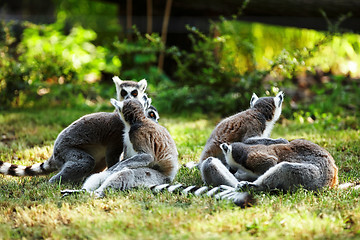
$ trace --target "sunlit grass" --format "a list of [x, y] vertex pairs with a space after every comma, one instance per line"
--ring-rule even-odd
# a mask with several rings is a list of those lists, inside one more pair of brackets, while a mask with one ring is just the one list
[[[250, 208], [241, 209], [228, 202], [216, 200], [205, 196], [197, 197], [165, 193], [155, 194], [146, 189], [138, 189], [125, 192], [110, 191], [104, 199], [94, 199], [88, 194], [76, 195], [61, 199], [60, 190], [66, 188], [79, 188], [79, 185], [51, 185], [47, 182], [50, 176], [18, 178], [9, 176], [0, 176], [0, 239], [40, 239], [44, 238], [55, 239], [113, 239], [347, 239], [360, 237], [360, 223], [359, 190], [327, 190], [317, 193], [300, 189], [294, 193], [281, 193], [277, 194], [261, 193], [254, 194], [258, 204]], [[51, 155], [54, 140], [62, 129], [85, 112], [81, 111], [56, 109], [33, 112], [3, 112], [0, 116], [0, 135], [4, 137], [0, 141], [0, 160], [27, 165], [43, 161]], [[283, 119], [275, 126], [272, 137], [283, 137], [289, 139], [306, 138], [326, 148], [333, 156], [339, 168], [340, 182], [359, 180], [360, 129], [336, 130], [329, 128], [322, 128], [315, 124], [295, 122]], [[181, 117], [162, 116], [160, 123], [166, 127], [174, 138], [180, 155], [179, 160], [181, 165], [191, 161], [198, 161], [202, 149], [212, 130], [220, 118], [209, 118], [205, 116]], [[181, 168], [174, 182], [202, 185], [199, 170]]]

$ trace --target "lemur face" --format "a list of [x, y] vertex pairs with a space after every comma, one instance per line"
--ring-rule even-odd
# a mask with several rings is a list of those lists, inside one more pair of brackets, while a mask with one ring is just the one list
[[227, 164], [232, 167], [236, 169], [237, 169], [241, 166], [245, 166], [246, 159], [248, 158], [248, 154], [246, 149], [246, 145], [240, 142], [236, 142], [231, 144], [223, 143], [220, 146], [225, 157]]
[[146, 111], [146, 117], [152, 120], [157, 123], [159, 119], [160, 118], [156, 108], [154, 106], [150, 106]]
[[143, 79], [137, 83], [132, 81], [124, 81], [119, 78], [119, 77], [116, 76], [112, 78], [116, 86], [117, 96], [118, 100], [121, 101], [133, 98], [142, 99], [144, 95], [147, 85], [147, 80]]
[[229, 161], [226, 159], [232, 158], [232, 146], [226, 143], [222, 143], [221, 145], [220, 143], [220, 147], [224, 155], [226, 160]]
[[141, 102], [143, 104], [146, 117], [152, 120], [157, 123], [160, 117], [159, 116], [157, 109], [153, 106], [151, 105], [152, 101], [152, 99], [147, 97], [147, 94], [145, 93]]

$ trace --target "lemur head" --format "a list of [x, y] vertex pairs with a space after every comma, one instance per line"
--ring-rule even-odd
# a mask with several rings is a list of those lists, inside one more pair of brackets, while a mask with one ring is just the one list
[[220, 146], [225, 157], [227, 164], [229, 164], [231, 166], [236, 167], [236, 163], [244, 166], [246, 162], [248, 156], [248, 152], [246, 149], [246, 145], [242, 143], [238, 142], [234, 143], [230, 144], [232, 145], [226, 143], [222, 143]]
[[284, 93], [281, 91], [274, 97], [263, 97], [259, 98], [254, 92], [250, 101], [250, 108], [258, 109], [261, 112], [265, 115], [267, 121], [277, 121], [281, 114], [281, 110], [284, 97]]
[[154, 106], [150, 105], [150, 106], [146, 111], [146, 117], [156, 122], [157, 123], [159, 119], [160, 118], [157, 110]]
[[222, 143], [221, 145], [220, 143], [220, 147], [224, 155], [227, 162], [228, 162], [230, 161], [228, 159], [232, 158], [232, 146], [226, 143]]
[[119, 114], [122, 121], [131, 125], [137, 122], [141, 121], [146, 117], [144, 108], [147, 106], [148, 102], [147, 100], [144, 104], [137, 99], [130, 99], [122, 101], [118, 101], [112, 98], [111, 100], [110, 100], [113, 106], [115, 107]]
[[146, 93], [143, 96], [143, 102], [142, 102], [145, 107], [145, 111], [146, 117], [152, 120], [157, 123], [160, 117], [159, 116], [157, 109], [153, 106], [151, 105], [152, 101], [152, 100], [150, 97], [149, 99]]
[[147, 87], [147, 82], [144, 78], [138, 82], [130, 81], [124, 81], [119, 78], [120, 77], [115, 76], [112, 78], [114, 82], [116, 87], [117, 97], [118, 100], [121, 101], [132, 98], [142, 99], [144, 94]]

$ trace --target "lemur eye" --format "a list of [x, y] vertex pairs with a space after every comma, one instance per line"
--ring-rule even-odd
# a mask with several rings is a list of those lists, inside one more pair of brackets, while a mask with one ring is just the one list
[[138, 93], [138, 91], [137, 90], [133, 90], [131, 93], [132, 96], [137, 97]]
[[124, 97], [128, 94], [127, 91], [126, 92], [123, 88], [121, 91], [121, 96]]
[[150, 112], [150, 116], [151, 118], [155, 118], [155, 114], [152, 112]]

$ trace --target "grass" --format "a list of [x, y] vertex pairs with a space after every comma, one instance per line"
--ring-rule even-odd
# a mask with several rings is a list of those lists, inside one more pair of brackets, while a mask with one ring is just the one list
[[[61, 189], [81, 186], [66, 186], [52, 185], [46, 183], [51, 176], [18, 178], [9, 176], [0, 176], [0, 239], [349, 239], [360, 238], [360, 221], [359, 190], [342, 190], [332, 189], [317, 193], [307, 191], [300, 189], [292, 194], [281, 193], [276, 195], [261, 192], [255, 195], [258, 204], [250, 208], [241, 209], [225, 201], [220, 201], [204, 196], [200, 197], [176, 195], [167, 193], [155, 194], [145, 189], [140, 189], [123, 192], [110, 191], [104, 199], [94, 199], [87, 194], [72, 196], [62, 199], [60, 193]], [[36, 111], [9, 111], [0, 113], [0, 160], [27, 165], [43, 161], [51, 155], [54, 140], [59, 132], [74, 120], [88, 112], [84, 111], [55, 109]], [[273, 130], [272, 138], [283, 137], [289, 139], [306, 138], [326, 148], [334, 157], [339, 168], [340, 182], [355, 181], [360, 179], [360, 131], [357, 123], [355, 128], [335, 130], [331, 127], [282, 119]], [[160, 123], [167, 127], [176, 142], [180, 156], [179, 160], [181, 164], [198, 160], [203, 147], [214, 126], [221, 119], [216, 117], [209, 118], [204, 116], [180, 117], [162, 117]], [[188, 184], [202, 184], [199, 172], [182, 168], [174, 181]]]

